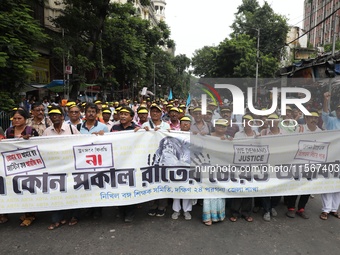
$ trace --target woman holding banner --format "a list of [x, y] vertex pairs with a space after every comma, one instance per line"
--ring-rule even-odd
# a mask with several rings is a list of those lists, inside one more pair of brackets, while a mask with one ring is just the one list
[[[5, 139], [22, 138], [26, 140], [30, 138], [32, 136], [39, 136], [38, 132], [33, 128], [29, 126], [26, 125], [27, 120], [29, 116], [29, 114], [23, 109], [15, 109], [12, 113], [12, 126], [8, 128], [5, 132]], [[26, 213], [20, 217], [21, 222], [20, 226], [27, 227], [31, 225], [31, 224], [35, 219], [35, 213]], [[7, 215], [5, 214], [1, 214], [0, 217], [0, 223], [5, 223], [9, 220]]]
[[[222, 221], [225, 219], [225, 198], [211, 198], [207, 199], [203, 199], [203, 212], [202, 219], [205, 225], [210, 226], [213, 222], [217, 222]], [[215, 132], [211, 133], [211, 136], [217, 137], [221, 139], [222, 140], [226, 140], [227, 138], [226, 132], [227, 130], [227, 121], [224, 119], [219, 119], [215, 121]]]

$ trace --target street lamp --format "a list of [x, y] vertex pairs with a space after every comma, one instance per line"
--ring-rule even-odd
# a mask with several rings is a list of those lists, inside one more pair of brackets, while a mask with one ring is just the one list
[[255, 86], [255, 102], [257, 105], [257, 101], [258, 85], [258, 76], [259, 60], [259, 48], [260, 44], [259, 46], [260, 40], [260, 28], [256, 29], [254, 29], [258, 32], [257, 37], [257, 46], [256, 63], [256, 69]]

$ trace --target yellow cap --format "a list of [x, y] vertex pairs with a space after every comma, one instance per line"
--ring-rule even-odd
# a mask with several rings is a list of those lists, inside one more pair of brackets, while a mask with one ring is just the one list
[[162, 110], [157, 104], [153, 103], [152, 105], [151, 103], [150, 109], [155, 108], [156, 108], [160, 111], [162, 112]]
[[66, 105], [66, 107], [70, 107], [71, 106], [76, 105], [76, 103], [72, 101], [71, 102], [67, 102]]
[[253, 117], [251, 115], [247, 114], [248, 115], [244, 115], [242, 118], [244, 119], [253, 120]]
[[58, 109], [53, 109], [49, 111], [48, 114], [58, 114], [62, 115], [61, 111]]
[[215, 125], [218, 125], [225, 126], [225, 127], [229, 125], [227, 125], [228, 121], [225, 119], [219, 119], [215, 121]]
[[217, 103], [215, 102], [210, 102], [208, 105], [217, 107]]
[[69, 109], [71, 109], [75, 107], [79, 107], [75, 104], [73, 104], [69, 106]]
[[195, 107], [197, 108], [194, 108], [193, 112], [201, 112], [201, 108], [199, 107]]
[[279, 116], [276, 114], [272, 114], [268, 116], [268, 119], [279, 119]]
[[121, 114], [121, 112], [125, 112], [130, 113], [130, 111], [124, 108], [119, 111]]
[[174, 111], [179, 112], [179, 109], [177, 107], [173, 107], [168, 111]]
[[190, 121], [191, 123], [191, 118], [190, 118], [186, 116], [183, 117], [179, 120], [182, 121]]
[[106, 113], [111, 114], [112, 113], [111, 110], [107, 109], [106, 109], [102, 111], [102, 113]]
[[311, 111], [310, 114], [311, 112], [311, 116], [315, 117], [319, 117], [319, 113], [316, 111]]
[[221, 112], [222, 112], [226, 111], [231, 112], [231, 108], [227, 107], [223, 108], [222, 107]]
[[148, 110], [144, 108], [143, 108], [139, 110], [138, 111], [137, 113], [139, 114], [148, 113]]
[[93, 103], [98, 104], [102, 104], [102, 101], [101, 100], [97, 100]]

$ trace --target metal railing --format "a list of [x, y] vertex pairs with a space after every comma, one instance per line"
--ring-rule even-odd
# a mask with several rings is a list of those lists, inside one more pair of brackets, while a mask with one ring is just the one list
[[10, 115], [8, 113], [4, 112], [1, 111], [0, 114], [0, 125], [3, 129], [4, 131], [9, 127], [11, 122], [10, 119]]

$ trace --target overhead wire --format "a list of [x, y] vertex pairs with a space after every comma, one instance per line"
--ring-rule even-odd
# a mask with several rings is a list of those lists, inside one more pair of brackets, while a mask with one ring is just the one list
[[318, 23], [309, 29], [309, 30], [302, 34], [298, 37], [291, 41], [287, 43], [283, 46], [277, 49], [277, 50], [281, 50], [284, 47], [296, 41], [313, 30], [324, 22], [332, 16], [339, 10], [340, 10], [340, 8], [337, 8], [337, 9], [333, 11], [333, 12]]

